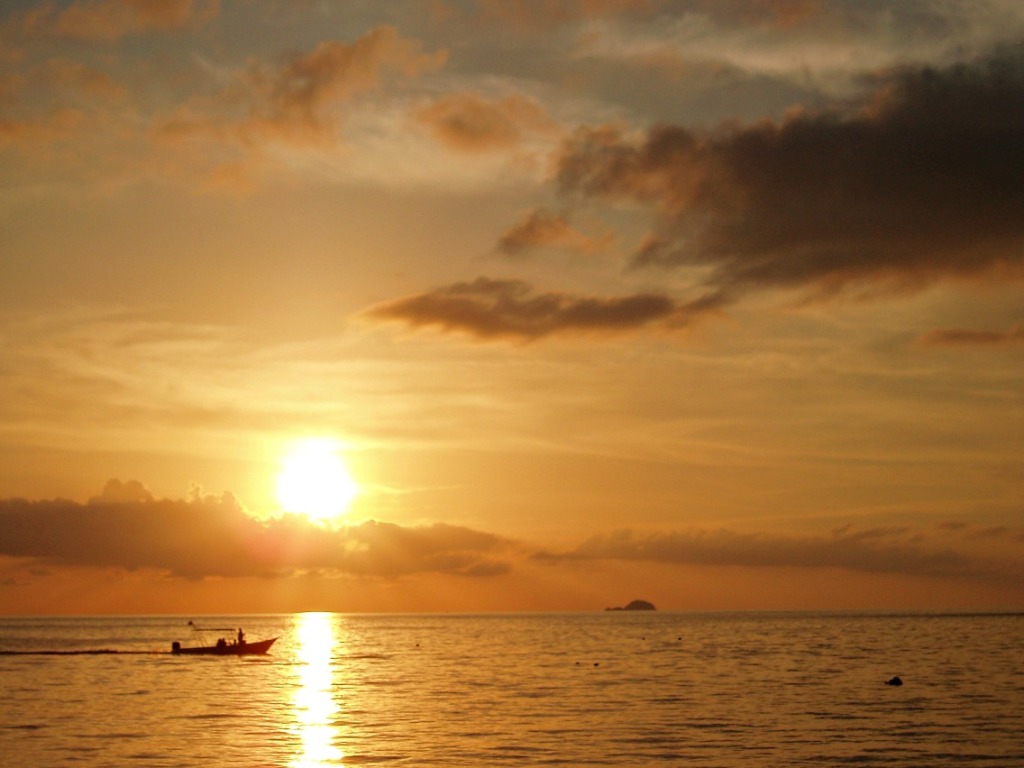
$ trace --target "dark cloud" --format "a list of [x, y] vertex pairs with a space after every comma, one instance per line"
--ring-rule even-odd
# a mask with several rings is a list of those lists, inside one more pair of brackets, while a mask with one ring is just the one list
[[994, 575], [996, 567], [946, 547], [930, 549], [920, 544], [911, 530], [904, 528], [882, 528], [858, 530], [846, 526], [827, 536], [794, 536], [734, 532], [729, 530], [642, 533], [626, 530], [594, 536], [573, 550], [562, 553], [544, 553], [540, 558], [553, 561], [607, 559], [721, 566], [824, 568], [839, 568], [858, 572], [903, 574], [930, 577], [982, 577]]
[[1004, 331], [996, 331], [961, 329], [937, 329], [930, 332], [920, 339], [920, 344], [936, 346], [1000, 346], [1024, 343], [1024, 324]]
[[118, 479], [111, 479], [106, 484], [101, 494], [89, 500], [89, 504], [124, 504], [153, 502], [155, 500], [151, 492], [140, 482], [136, 480], [122, 481]]
[[610, 298], [577, 296], [555, 292], [537, 293], [525, 282], [481, 277], [472, 282], [457, 283], [371, 308], [366, 314], [376, 320], [396, 320], [414, 327], [435, 327], [445, 331], [458, 331], [483, 339], [507, 339], [527, 341], [560, 334], [610, 334], [633, 330], [653, 324], [684, 325], [696, 315], [713, 309], [715, 302], [702, 299], [690, 304], [681, 304], [662, 294], [642, 293]]
[[565, 192], [606, 199], [640, 202], [656, 212], [656, 229], [634, 256], [634, 266], [704, 265], [710, 268], [709, 284], [736, 293], [764, 287], [802, 288], [823, 294], [854, 286], [873, 291], [912, 287], [946, 276], [977, 276], [1002, 265], [1018, 271], [1024, 264], [1024, 56], [1019, 51], [942, 69], [900, 70], [875, 78], [872, 97], [852, 108], [816, 113], [795, 113], [780, 123], [768, 121], [704, 134], [669, 124], [653, 128], [637, 140], [611, 127], [581, 129], [567, 144], [559, 160], [558, 181]]
[[160, 570], [186, 578], [286, 575], [298, 571], [330, 571], [391, 578], [409, 574], [427, 572], [481, 576], [504, 573], [510, 566], [511, 543], [493, 535], [449, 525], [404, 528], [398, 525], [375, 522], [333, 530], [321, 528], [295, 516], [261, 521], [250, 517], [230, 494], [182, 500], [156, 500], [140, 483], [111, 481], [101, 495], [84, 504], [66, 500], [34, 501], [11, 499], [0, 501], [0, 555], [34, 559], [49, 564]]

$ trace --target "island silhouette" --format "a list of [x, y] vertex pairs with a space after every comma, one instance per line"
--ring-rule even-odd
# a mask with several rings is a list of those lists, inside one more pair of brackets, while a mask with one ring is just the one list
[[623, 607], [609, 607], [604, 610], [608, 611], [653, 611], [657, 608], [651, 603], [644, 600], [634, 600]]

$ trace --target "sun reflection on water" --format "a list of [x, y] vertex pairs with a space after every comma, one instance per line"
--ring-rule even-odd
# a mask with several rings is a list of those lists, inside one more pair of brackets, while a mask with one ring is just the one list
[[334, 744], [336, 730], [333, 724], [338, 707], [331, 693], [333, 678], [332, 657], [334, 641], [333, 621], [330, 613], [307, 613], [297, 616], [299, 686], [294, 699], [295, 716], [302, 752], [289, 764], [295, 768], [318, 768], [322, 766], [339, 764], [345, 755]]

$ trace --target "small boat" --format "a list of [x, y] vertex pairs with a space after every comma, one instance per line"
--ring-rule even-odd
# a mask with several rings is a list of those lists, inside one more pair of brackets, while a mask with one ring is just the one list
[[277, 639], [276, 637], [256, 642], [249, 642], [245, 641], [228, 643], [222, 637], [214, 646], [183, 647], [176, 641], [172, 643], [171, 654], [212, 655], [234, 656], [251, 655], [265, 655]]

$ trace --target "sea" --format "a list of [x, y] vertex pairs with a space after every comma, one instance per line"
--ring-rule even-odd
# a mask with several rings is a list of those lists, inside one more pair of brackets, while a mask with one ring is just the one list
[[[1024, 614], [597, 612], [584, 613], [395, 615], [308, 613], [282, 615], [0, 618], [0, 764], [6, 768], [61, 766], [419, 766], [691, 766], [731, 768], [745, 766], [1024, 766]], [[173, 640], [187, 646], [212, 644], [218, 636], [233, 637], [240, 626], [250, 641], [279, 638], [263, 658], [171, 655]]]

